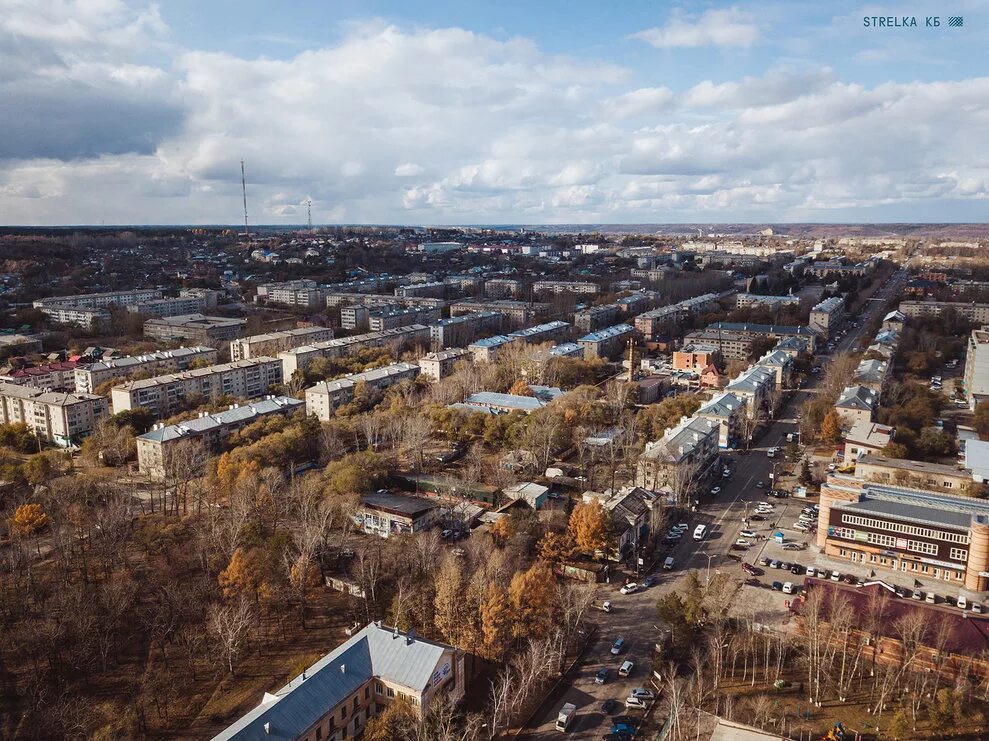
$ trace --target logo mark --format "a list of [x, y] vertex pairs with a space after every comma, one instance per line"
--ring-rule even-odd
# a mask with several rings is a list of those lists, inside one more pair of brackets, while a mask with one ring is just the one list
[[948, 27], [963, 27], [964, 23], [964, 18], [960, 16], [956, 17], [948, 17]]

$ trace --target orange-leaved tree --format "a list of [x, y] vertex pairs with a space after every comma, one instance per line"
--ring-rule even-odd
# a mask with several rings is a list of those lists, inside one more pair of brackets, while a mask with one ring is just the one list
[[10, 521], [11, 532], [17, 537], [26, 538], [36, 536], [48, 526], [50, 520], [41, 505], [32, 503], [18, 506]]
[[612, 524], [610, 512], [598, 501], [578, 504], [571, 513], [568, 528], [569, 534], [580, 551], [592, 555], [599, 551], [605, 551], [610, 547], [612, 539]]
[[553, 627], [558, 605], [558, 590], [553, 572], [548, 563], [538, 561], [526, 571], [516, 573], [511, 582], [509, 592], [514, 619], [513, 634], [521, 638], [544, 638], [549, 635]]

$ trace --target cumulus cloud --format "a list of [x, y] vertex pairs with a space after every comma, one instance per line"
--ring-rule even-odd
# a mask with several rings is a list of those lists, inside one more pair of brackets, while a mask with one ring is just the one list
[[[234, 223], [240, 212], [240, 159], [246, 160], [250, 217], [259, 222], [299, 223], [311, 198], [314, 221], [444, 223], [725, 220], [850, 217], [862, 209], [909, 204], [972, 203], [973, 214], [987, 195], [989, 149], [981, 144], [989, 111], [989, 79], [866, 85], [844, 81], [828, 67], [774, 68], [761, 75], [695, 82], [681, 88], [661, 74], [645, 85], [630, 69], [588, 56], [549, 54], [529, 38], [500, 39], [458, 28], [409, 28], [378, 22], [351, 25], [336, 42], [283, 58], [255, 58], [170, 47], [170, 33], [153, 7], [134, 10], [115, 0], [94, 4], [35, 3], [43, 13], [34, 19], [24, 3], [0, 2], [0, 79], [0, 223]], [[746, 23], [735, 10], [730, 17], [675, 18], [665, 28], [689, 24], [695, 39], [727, 39], [710, 29]], [[164, 61], [152, 62], [142, 52], [152, 46]]]
[[642, 40], [657, 48], [687, 48], [712, 46], [723, 47], [751, 47], [759, 40], [759, 29], [750, 13], [732, 7], [727, 9], [710, 9], [695, 17], [688, 17], [680, 13], [675, 13], [672, 19], [665, 25], [647, 29], [632, 35], [631, 38]]

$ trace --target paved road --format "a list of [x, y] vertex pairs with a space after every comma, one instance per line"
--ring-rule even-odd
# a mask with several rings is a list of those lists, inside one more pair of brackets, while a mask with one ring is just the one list
[[[567, 737], [579, 741], [598, 739], [610, 730], [611, 720], [601, 709], [604, 699], [613, 699], [620, 705], [613, 713], [627, 713], [621, 705], [634, 687], [653, 688], [650, 677], [654, 643], [657, 636], [655, 603], [664, 592], [677, 589], [689, 571], [696, 570], [703, 584], [723, 572], [742, 582], [746, 577], [739, 562], [726, 558], [746, 515], [753, 513], [756, 502], [767, 501], [766, 493], [755, 485], [761, 479], [768, 487], [774, 463], [782, 464], [782, 458], [769, 459], [766, 452], [769, 447], [784, 446], [787, 433], [796, 431], [798, 409], [815, 389], [817, 381], [814, 377], [805, 388], [795, 391], [749, 453], [729, 452], [723, 456], [733, 472], [731, 478], [717, 483], [723, 488], [718, 496], [702, 500], [702, 510], [686, 519], [690, 526], [682, 542], [671, 552], [677, 566], [670, 573], [660, 569], [661, 559], [652, 574], [658, 583], [633, 595], [620, 595], [618, 584], [598, 586], [599, 604], [608, 598], [613, 604], [613, 613], [600, 612], [597, 621], [601, 629], [570, 682], [558, 689], [537, 714], [533, 729], [519, 738], [532, 739], [560, 738], [554, 724], [561, 705], [570, 701], [577, 706], [577, 717]], [[836, 343], [835, 353], [854, 347], [861, 337], [866, 323], [901, 286], [906, 274], [900, 270], [871, 300], [858, 325]], [[805, 500], [767, 500], [778, 504], [776, 519], [751, 524], [770, 537], [776, 523], [787, 525], [795, 520]], [[776, 557], [783, 553], [778, 544], [762, 542], [742, 555], [748, 561], [756, 560], [764, 549]], [[699, 543], [690, 538], [695, 525], [708, 524], [709, 535]], [[618, 678], [618, 669], [626, 658], [636, 664], [630, 678]], [[626, 639], [626, 647], [619, 656], [610, 655], [610, 648], [618, 636]], [[595, 676], [600, 668], [610, 669], [608, 682], [596, 685]], [[812, 562], [817, 549], [801, 552], [800, 561]], [[814, 539], [786, 529], [784, 533], [812, 544]], [[787, 580], [767, 571], [764, 580]], [[786, 574], [796, 581], [802, 578]]]

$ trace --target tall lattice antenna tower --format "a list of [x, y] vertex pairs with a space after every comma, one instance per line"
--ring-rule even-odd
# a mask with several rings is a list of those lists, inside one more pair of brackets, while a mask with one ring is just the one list
[[250, 236], [248, 224], [248, 218], [246, 194], [246, 182], [244, 162], [245, 161], [241, 160], [242, 180], [243, 205], [244, 211], [245, 235], [247, 241], [250, 241]]
[[308, 230], [311, 234], [313, 230], [312, 222], [311, 209], [311, 203], [312, 205], [311, 199], [307, 199], [307, 210], [308, 226]]

